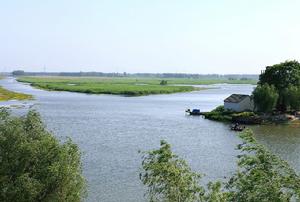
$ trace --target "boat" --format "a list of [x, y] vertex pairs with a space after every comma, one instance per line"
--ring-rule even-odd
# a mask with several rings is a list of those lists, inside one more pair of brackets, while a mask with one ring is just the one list
[[192, 109], [194, 110], [187, 109], [186, 112], [187, 113], [190, 115], [202, 115], [200, 111], [200, 109]]
[[246, 127], [238, 124], [239, 123], [234, 123], [236, 124], [231, 125], [230, 129], [234, 131], [238, 131], [239, 132], [243, 131]]

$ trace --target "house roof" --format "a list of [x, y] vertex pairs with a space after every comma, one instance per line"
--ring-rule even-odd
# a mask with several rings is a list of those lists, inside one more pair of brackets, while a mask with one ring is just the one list
[[249, 95], [239, 94], [232, 94], [231, 96], [227, 97], [224, 101], [224, 102], [233, 103], [238, 103], [245, 99], [247, 97], [249, 97]]

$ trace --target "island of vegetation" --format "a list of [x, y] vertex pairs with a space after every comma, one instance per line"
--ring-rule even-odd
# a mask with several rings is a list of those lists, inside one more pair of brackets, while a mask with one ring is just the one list
[[271, 123], [285, 122], [292, 120], [299, 119], [300, 101], [300, 63], [297, 61], [288, 61], [271, 66], [267, 66], [265, 71], [260, 75], [258, 84], [251, 96], [251, 98], [254, 103], [254, 111], [237, 112], [226, 109], [222, 106], [218, 107], [210, 112], [204, 112], [203, 115], [208, 119], [220, 121], [240, 122], [246, 124]]
[[165, 94], [201, 90], [206, 89], [197, 87], [180, 85], [173, 85], [179, 81], [173, 80], [162, 80], [156, 79], [136, 78], [98, 77], [19, 77], [17, 80], [21, 82], [26, 82], [31, 84], [32, 86], [47, 90], [64, 91], [76, 92], [94, 94], [110, 94], [132, 96], [138, 96], [154, 94]]

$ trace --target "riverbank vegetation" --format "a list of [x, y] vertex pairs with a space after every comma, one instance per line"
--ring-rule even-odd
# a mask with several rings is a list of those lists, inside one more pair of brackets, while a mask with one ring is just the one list
[[253, 112], [236, 112], [229, 110], [225, 109], [224, 106], [220, 106], [210, 112], [204, 112], [202, 113], [205, 118], [216, 121], [226, 122], [230, 122], [246, 124], [259, 124], [263, 121], [259, 115]]
[[282, 63], [266, 67], [266, 70], [260, 75], [258, 84], [254, 91], [252, 92], [251, 99], [254, 103], [255, 108], [254, 108], [253, 112], [242, 112], [238, 113], [233, 111], [227, 110], [223, 107], [219, 107], [209, 112], [201, 113], [208, 119], [219, 121], [235, 122], [247, 124], [270, 123], [283, 123], [292, 120], [299, 119], [300, 101], [300, 63], [296, 61], [287, 61]]
[[269, 112], [275, 110], [279, 112], [294, 111], [298, 111], [300, 108], [300, 63], [297, 61], [287, 61], [282, 63], [271, 66], [266, 67], [266, 70], [260, 75], [258, 85], [253, 94], [254, 103], [258, 111], [265, 112]]
[[19, 81], [32, 83], [33, 82], [37, 83], [44, 82], [45, 78], [49, 82], [58, 82], [63, 83], [71, 81], [78, 83], [84, 83], [88, 82], [99, 83], [118, 83], [125, 84], [123, 83], [130, 84], [140, 84], [157, 85], [161, 83], [161, 81], [167, 82], [167, 84], [175, 85], [179, 84], [192, 85], [201, 85], [220, 84], [224, 83], [229, 84], [251, 84], [256, 85], [259, 80], [253, 79], [238, 79], [222, 78], [218, 79], [214, 78], [203, 78], [199, 79], [195, 78], [168, 78], [146, 77], [83, 77], [61, 76], [24, 76], [18, 78]]
[[33, 97], [31, 95], [20, 93], [15, 92], [7, 90], [0, 86], [0, 101], [15, 100], [21, 100], [32, 99]]
[[185, 160], [180, 158], [172, 152], [170, 145], [163, 140], [159, 149], [147, 152], [145, 152], [142, 158], [142, 170], [140, 174], [140, 178], [142, 182], [147, 188], [147, 195], [150, 201], [185, 201], [192, 202], [196, 201], [219, 202], [271, 201], [296, 201], [300, 200], [300, 178], [292, 168], [287, 163], [276, 156], [263, 146], [257, 143], [250, 129], [240, 134], [243, 142], [236, 147], [241, 153], [238, 157], [238, 169], [234, 175], [227, 181], [223, 182], [210, 182], [206, 187], [200, 184], [201, 177], [202, 175], [191, 170]]
[[20, 117], [14, 117], [7, 111], [3, 109], [0, 112], [0, 201], [16, 201], [20, 202], [35, 201], [80, 201], [84, 195], [85, 191], [85, 181], [82, 175], [81, 160], [81, 154], [77, 145], [68, 139], [65, 143], [60, 143], [51, 133], [46, 130], [39, 115], [35, 111], [30, 111], [27, 115]]
[[186, 92], [190, 91], [201, 90], [205, 88], [200, 88], [191, 86], [179, 85], [170, 85], [169, 80], [138, 79], [118, 78], [99, 78], [77, 77], [20, 77], [17, 81], [30, 83], [33, 86], [40, 88], [49, 90], [64, 91], [97, 94], [112, 94], [133, 96], [137, 96], [155, 94], [165, 94], [181, 92]]

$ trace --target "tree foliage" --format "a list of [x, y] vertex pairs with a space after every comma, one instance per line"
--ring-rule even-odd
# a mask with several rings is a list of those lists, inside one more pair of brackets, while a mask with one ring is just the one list
[[287, 103], [292, 110], [300, 110], [300, 87], [294, 86], [289, 86], [285, 92], [285, 97], [287, 98], [285, 98]]
[[150, 201], [185, 202], [195, 201], [218, 202], [243, 202], [248, 201], [252, 202], [261, 201], [275, 201], [279, 202], [296, 201], [300, 200], [300, 178], [288, 164], [273, 154], [263, 146], [257, 143], [250, 130], [247, 130], [239, 135], [243, 141], [237, 148], [242, 153], [238, 157], [238, 164], [239, 168], [229, 181], [224, 183], [218, 182], [213, 183], [211, 182], [207, 185], [206, 189], [200, 185], [200, 175], [192, 171], [184, 160], [173, 154], [170, 148], [170, 145], [163, 141], [160, 149], [147, 152], [143, 158], [141, 177], [142, 182], [148, 187], [148, 196]]
[[273, 154], [263, 146], [257, 143], [250, 130], [240, 134], [240, 136], [244, 142], [238, 145], [238, 149], [244, 154], [238, 156], [239, 160], [238, 163], [239, 169], [229, 181], [226, 185], [226, 187], [229, 193], [228, 201], [247, 201], [251, 202], [262, 201], [276, 201], [280, 202], [286, 201], [299, 200], [300, 192], [300, 178], [288, 164]]
[[77, 146], [69, 140], [62, 144], [51, 134], [45, 128], [38, 114], [34, 111], [30, 111], [27, 115], [20, 117], [11, 116], [7, 110], [1, 110], [0, 115], [0, 201], [7, 202], [16, 201], [20, 202], [49, 201], [80, 201], [85, 191], [85, 182], [82, 173], [80, 158], [81, 154]]
[[259, 85], [265, 85], [263, 84], [273, 85], [279, 94], [279, 99], [277, 103], [277, 109], [284, 111], [287, 108], [288, 104], [287, 100], [285, 98], [284, 94], [286, 90], [289, 86], [293, 86], [300, 87], [300, 63], [294, 60], [295, 61], [288, 61], [278, 64], [276, 64], [272, 66], [267, 66], [265, 71], [260, 75], [259, 80]]
[[177, 201], [196, 201], [200, 199], [204, 192], [204, 189], [199, 185], [200, 175], [191, 171], [191, 170], [187, 164], [184, 160], [179, 158], [171, 152], [170, 145], [165, 142], [166, 141], [161, 141], [161, 145], [160, 149], [148, 152], [143, 158], [142, 166], [143, 170], [140, 175], [140, 178], [143, 183], [148, 186], [148, 195], [151, 202], [158, 201], [174, 202]]
[[161, 80], [160, 83], [160, 85], [167, 85], [168, 83], [168, 81], [166, 80]]
[[25, 75], [25, 72], [22, 70], [16, 70], [12, 72], [12, 75], [15, 76], [20, 76]]
[[268, 112], [272, 111], [275, 107], [279, 96], [274, 86], [270, 86], [267, 84], [263, 84], [265, 85], [261, 85], [257, 86], [253, 92], [253, 98], [256, 109], [261, 112]]

